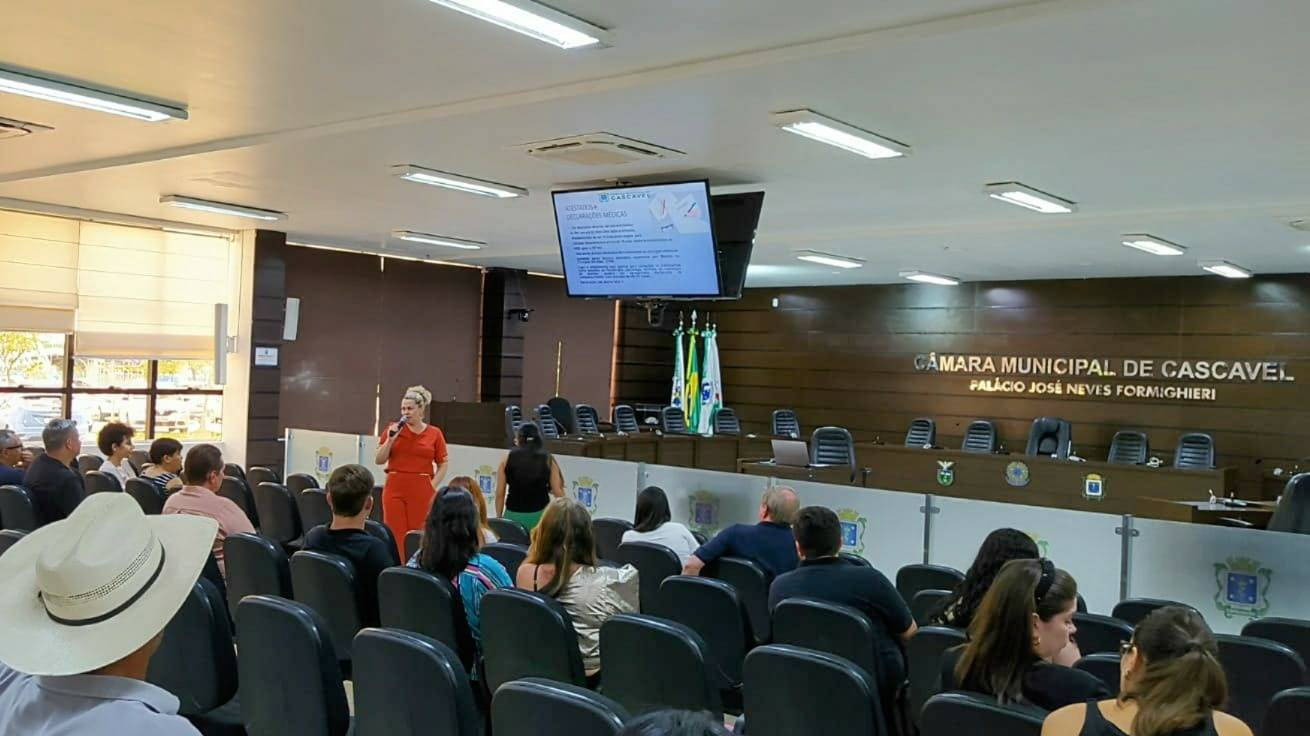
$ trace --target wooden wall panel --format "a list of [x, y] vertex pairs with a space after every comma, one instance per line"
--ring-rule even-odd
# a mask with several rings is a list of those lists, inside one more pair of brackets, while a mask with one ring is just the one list
[[559, 394], [575, 404], [589, 404], [603, 414], [608, 408], [612, 368], [612, 353], [615, 315], [614, 302], [607, 300], [587, 300], [568, 297], [564, 280], [544, 277], [528, 277], [525, 286], [525, 297], [528, 305], [534, 309], [530, 322], [524, 326], [524, 363], [527, 369], [523, 374], [522, 399], [524, 407], [536, 406], [555, 396], [556, 358], [558, 345], [563, 344], [562, 366], [560, 371]]

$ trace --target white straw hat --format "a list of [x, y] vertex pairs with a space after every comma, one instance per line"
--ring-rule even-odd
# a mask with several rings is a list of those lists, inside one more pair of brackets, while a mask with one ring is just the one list
[[146, 516], [129, 494], [108, 492], [89, 495], [68, 518], [33, 530], [0, 557], [0, 661], [19, 671], [35, 675], [64, 675], [85, 673], [120, 660], [146, 644], [167, 625], [191, 591], [211, 551], [217, 529], [214, 519], [190, 515]]

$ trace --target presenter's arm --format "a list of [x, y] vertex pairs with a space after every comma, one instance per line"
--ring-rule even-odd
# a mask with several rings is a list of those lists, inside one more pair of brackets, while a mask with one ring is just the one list
[[503, 517], [505, 508], [507, 493], [506, 466], [506, 461], [502, 459], [497, 472], [497, 481], [495, 497], [496, 516]]
[[434, 489], [440, 489], [448, 470], [449, 462], [447, 461], [436, 465], [433, 478], [433, 483]]
[[564, 484], [562, 476], [562, 472], [558, 464], [551, 457], [551, 466], [550, 491], [551, 495], [557, 498], [562, 498], [564, 495]]
[[384, 465], [388, 462], [391, 451], [399, 432], [399, 424], [392, 423], [384, 440], [380, 441], [378, 448], [375, 454], [375, 464], [380, 465]]

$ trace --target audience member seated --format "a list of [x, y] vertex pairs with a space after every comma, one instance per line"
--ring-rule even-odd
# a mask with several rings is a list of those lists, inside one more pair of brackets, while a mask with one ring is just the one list
[[1069, 705], [1047, 716], [1042, 732], [1043, 736], [1250, 736], [1253, 731], [1236, 717], [1218, 710], [1228, 697], [1225, 673], [1219, 661], [1216, 641], [1202, 617], [1190, 608], [1171, 606], [1153, 611], [1138, 624], [1121, 660], [1121, 694], [1119, 698]]
[[520, 425], [515, 440], [516, 446], [500, 464], [497, 475], [496, 502], [497, 515], [517, 522], [530, 532], [535, 528], [552, 497], [563, 498], [563, 477], [558, 465], [545, 447], [540, 429], [531, 422]]
[[1002, 528], [993, 531], [985, 538], [963, 581], [957, 585], [950, 596], [942, 601], [928, 618], [933, 624], [965, 629], [969, 627], [981, 601], [1003, 565], [1013, 559], [1038, 559], [1040, 555], [1037, 546], [1030, 536], [1020, 531], [1009, 528]]
[[623, 727], [617, 736], [727, 736], [728, 732], [721, 721], [707, 712], [701, 712], [678, 710], [659, 710], [632, 718]]
[[24, 482], [25, 467], [32, 462], [32, 453], [25, 449], [21, 437], [11, 429], [0, 430], [0, 486], [9, 485], [22, 486]]
[[671, 521], [672, 516], [666, 494], [660, 487], [650, 486], [641, 491], [637, 496], [634, 520], [634, 529], [624, 532], [620, 542], [646, 542], [658, 544], [668, 548], [678, 555], [682, 564], [686, 565], [699, 544], [684, 524]]
[[161, 644], [163, 630], [187, 598], [209, 557], [214, 529], [213, 520], [182, 516], [146, 516], [128, 494], [99, 493], [80, 505], [69, 517], [28, 534], [0, 558], [0, 679], [0, 732], [13, 735], [144, 736], [197, 736], [196, 728], [179, 715], [179, 698], [145, 680], [150, 659]]
[[255, 533], [254, 528], [243, 510], [230, 500], [217, 494], [223, 482], [224, 461], [218, 448], [210, 443], [194, 446], [187, 455], [183, 474], [186, 484], [179, 490], [168, 497], [161, 512], [166, 515], [179, 514], [208, 517], [217, 522], [218, 527], [212, 543], [213, 554], [220, 570], [225, 575], [224, 542], [228, 536], [241, 533]]
[[26, 472], [23, 484], [30, 494], [39, 524], [48, 524], [68, 517], [86, 495], [82, 477], [71, 466], [81, 452], [82, 446], [75, 421], [68, 419], [52, 419], [41, 432], [45, 453], [35, 459]]
[[152, 442], [148, 452], [151, 465], [142, 471], [141, 477], [152, 483], [161, 496], [181, 488], [184, 484], [179, 474], [183, 467], [183, 447], [178, 440], [170, 438], [158, 438]]
[[596, 552], [590, 517], [585, 508], [573, 499], [557, 498], [546, 507], [526, 558], [517, 571], [517, 587], [542, 593], [556, 599], [571, 616], [587, 676], [593, 676], [600, 669], [600, 628], [613, 614], [638, 612], [639, 588], [637, 570], [628, 564], [620, 568], [600, 567]]
[[497, 536], [488, 524], [488, 512], [485, 498], [482, 490], [470, 476], [457, 476], [448, 483], [450, 487], [462, 488], [472, 496], [478, 512], [480, 533], [482, 544], [490, 544], [499, 541]]
[[[333, 513], [331, 524], [317, 526], [306, 532], [303, 549], [337, 555], [352, 563], [355, 572], [358, 607], [363, 627], [379, 626], [377, 580], [382, 571], [399, 563], [394, 547], [366, 531], [366, 523], [372, 510], [374, 479], [371, 472], [362, 465], [349, 464], [336, 468], [329, 477], [326, 486], [327, 499]], [[188, 454], [188, 462], [196, 450], [194, 447]]]
[[771, 578], [796, 568], [799, 560], [796, 550], [796, 543], [790, 527], [799, 507], [799, 498], [791, 487], [777, 486], [765, 491], [759, 509], [759, 521], [756, 525], [735, 524], [725, 529], [695, 551], [684, 566], [684, 575], [698, 575], [705, 565], [723, 556], [732, 556], [745, 558], [758, 563]]
[[877, 643], [879, 672], [869, 674], [878, 676], [880, 692], [890, 696], [907, 675], [904, 654], [898, 642], [907, 640], [918, 631], [911, 612], [894, 586], [883, 573], [872, 567], [852, 565], [838, 556], [841, 549], [841, 525], [836, 513], [826, 507], [811, 506], [800, 509], [793, 527], [796, 547], [801, 557], [800, 568], [780, 576], [772, 583], [769, 593], [769, 610], [787, 598], [800, 597], [817, 599], [850, 606], [864, 613], [870, 620]]
[[1026, 704], [1049, 710], [1111, 695], [1105, 685], [1093, 675], [1070, 667], [1080, 656], [1070, 637], [1077, 631], [1071, 620], [1076, 610], [1077, 582], [1066, 572], [1055, 567], [1048, 559], [1034, 560], [1013, 560], [1005, 564], [981, 602], [968, 630], [969, 643], [946, 652], [942, 659], [942, 690], [965, 690], [995, 697], [1001, 704]]
[[97, 437], [97, 447], [106, 458], [98, 470], [103, 473], [114, 476], [118, 479], [120, 488], [125, 488], [127, 479], [136, 477], [136, 473], [129, 461], [131, 453], [134, 449], [132, 439], [134, 435], [134, 428], [119, 422], [112, 422], [104, 425], [100, 430]]
[[513, 587], [509, 574], [499, 561], [480, 552], [482, 537], [478, 509], [474, 500], [476, 496], [452, 481], [452, 485], [442, 489], [435, 498], [425, 522], [421, 547], [406, 564], [450, 580], [460, 595], [469, 627], [479, 656], [482, 650], [482, 640], [480, 628], [480, 607], [483, 596], [490, 590]]

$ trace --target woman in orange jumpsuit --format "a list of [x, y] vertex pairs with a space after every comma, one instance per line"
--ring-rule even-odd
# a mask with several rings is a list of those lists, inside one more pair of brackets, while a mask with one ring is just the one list
[[380, 438], [375, 460], [378, 465], [386, 465], [386, 478], [382, 499], [384, 520], [395, 538], [400, 558], [404, 559], [404, 540], [408, 531], [421, 530], [435, 494], [446, 474], [448, 465], [448, 453], [443, 433], [436, 427], [425, 423], [423, 417], [431, 398], [431, 392], [420, 385], [407, 388], [401, 404], [401, 421], [392, 423]]

